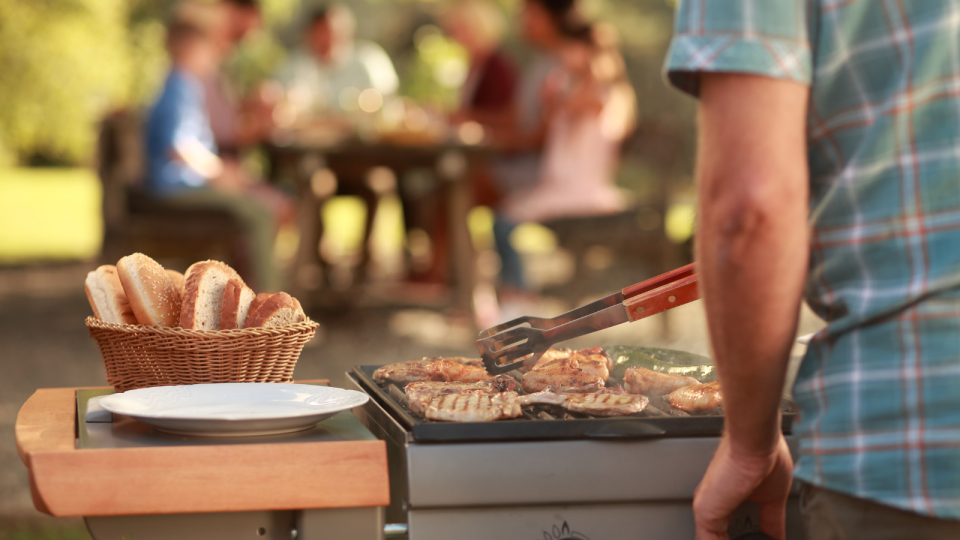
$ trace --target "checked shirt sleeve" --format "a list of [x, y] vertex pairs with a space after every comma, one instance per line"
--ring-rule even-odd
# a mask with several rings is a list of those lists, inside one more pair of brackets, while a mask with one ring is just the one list
[[699, 95], [700, 73], [707, 72], [746, 73], [796, 81], [808, 85], [811, 80], [811, 58], [808, 30], [806, 0], [680, 0], [676, 13], [674, 35], [668, 54], [665, 69], [669, 82], [678, 88], [695, 96]]

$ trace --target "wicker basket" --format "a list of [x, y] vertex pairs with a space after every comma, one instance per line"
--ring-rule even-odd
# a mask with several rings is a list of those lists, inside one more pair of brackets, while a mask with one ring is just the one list
[[107, 381], [119, 392], [139, 388], [170, 385], [234, 382], [292, 382], [294, 368], [303, 347], [314, 335], [319, 325], [308, 318], [305, 322], [279, 327], [212, 331], [106, 323], [94, 317], [88, 317], [85, 321], [92, 338], [97, 340], [104, 361]]

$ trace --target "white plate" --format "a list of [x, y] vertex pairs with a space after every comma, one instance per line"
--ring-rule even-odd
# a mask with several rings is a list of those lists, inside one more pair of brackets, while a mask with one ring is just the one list
[[104, 397], [100, 402], [103, 408], [115, 414], [127, 415], [167, 433], [210, 436], [242, 436], [275, 434], [309, 429], [319, 422], [337, 413], [365, 404], [369, 396], [358, 391], [313, 385], [266, 383], [223, 383], [157, 387], [133, 390]]

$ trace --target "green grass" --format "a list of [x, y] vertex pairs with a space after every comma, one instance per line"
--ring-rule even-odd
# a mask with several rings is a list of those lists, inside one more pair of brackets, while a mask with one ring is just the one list
[[0, 540], [91, 540], [91, 536], [83, 525], [79, 525], [58, 527], [42, 526], [35, 527], [23, 526], [19, 526], [5, 527], [0, 524]]
[[37, 261], [90, 259], [98, 253], [102, 236], [102, 223], [100, 211], [101, 194], [99, 181], [93, 171], [86, 169], [51, 168], [47, 169], [0, 168], [0, 264]]

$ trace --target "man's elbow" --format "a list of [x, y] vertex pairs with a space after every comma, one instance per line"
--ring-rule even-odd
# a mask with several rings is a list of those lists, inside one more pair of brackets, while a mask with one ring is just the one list
[[746, 182], [737, 188], [706, 195], [706, 200], [702, 201], [700, 214], [701, 230], [716, 241], [724, 241], [733, 243], [752, 242], [762, 238], [775, 237], [791, 229], [804, 227], [807, 203], [805, 192], [772, 182]]

